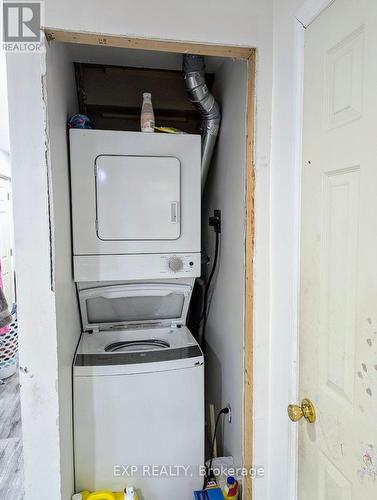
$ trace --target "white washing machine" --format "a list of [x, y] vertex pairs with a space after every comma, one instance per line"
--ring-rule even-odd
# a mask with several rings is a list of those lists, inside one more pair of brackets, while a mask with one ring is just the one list
[[201, 488], [203, 479], [198, 472], [204, 461], [204, 360], [200, 347], [185, 325], [186, 316], [194, 280], [182, 280], [168, 283], [140, 283], [79, 288], [80, 305], [84, 329], [74, 362], [74, 421], [75, 481], [76, 491], [106, 489], [120, 490], [128, 485], [134, 485], [138, 490], [140, 500], [192, 499], [192, 492]]

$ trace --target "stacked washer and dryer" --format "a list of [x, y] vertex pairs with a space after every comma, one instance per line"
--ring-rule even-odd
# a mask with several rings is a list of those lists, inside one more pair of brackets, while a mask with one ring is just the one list
[[200, 347], [186, 326], [186, 318], [195, 278], [200, 276], [201, 196], [201, 137], [197, 135], [146, 134], [130, 132], [71, 129], [70, 136], [74, 278], [77, 284], [83, 331], [74, 361], [74, 442], [76, 490], [121, 489], [131, 484], [139, 490], [141, 500], [186, 499], [192, 499], [192, 491], [201, 487], [202, 479], [198, 471], [204, 461], [204, 359]]

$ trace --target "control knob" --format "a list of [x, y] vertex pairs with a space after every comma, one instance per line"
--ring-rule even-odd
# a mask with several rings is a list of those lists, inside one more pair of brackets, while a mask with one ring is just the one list
[[168, 260], [168, 267], [174, 272], [178, 272], [182, 270], [184, 266], [184, 262], [183, 261], [180, 257], [174, 256]]

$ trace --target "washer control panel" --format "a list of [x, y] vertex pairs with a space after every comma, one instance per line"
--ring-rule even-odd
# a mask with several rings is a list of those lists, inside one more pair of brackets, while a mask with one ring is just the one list
[[168, 275], [191, 276], [200, 276], [200, 254], [174, 254], [172, 255], [162, 255], [161, 258], [164, 264], [162, 269], [160, 269], [160, 274]]

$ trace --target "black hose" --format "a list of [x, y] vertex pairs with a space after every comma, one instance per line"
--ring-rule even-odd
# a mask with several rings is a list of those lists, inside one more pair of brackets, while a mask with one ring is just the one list
[[201, 316], [198, 323], [198, 329], [203, 320], [203, 323], [201, 337], [201, 346], [203, 347], [205, 343], [205, 337], [207, 320], [208, 310], [208, 296], [211, 284], [217, 267], [219, 251], [220, 241], [220, 233], [216, 231], [216, 238], [214, 258], [211, 271], [208, 280], [206, 284], [203, 301], [203, 308]]

